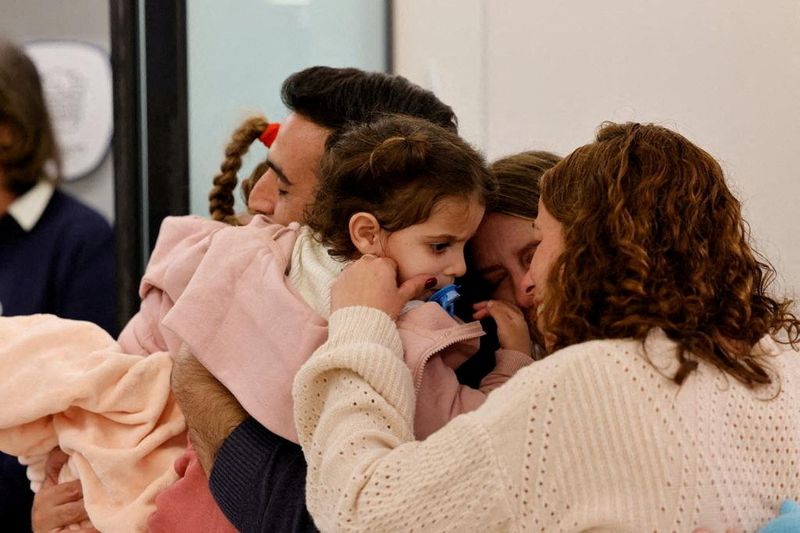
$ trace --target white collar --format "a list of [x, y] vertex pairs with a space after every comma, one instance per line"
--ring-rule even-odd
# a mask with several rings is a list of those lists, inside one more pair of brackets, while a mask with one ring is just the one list
[[13, 201], [7, 211], [9, 215], [13, 217], [22, 229], [27, 232], [30, 232], [40, 219], [54, 192], [55, 188], [53, 184], [47, 180], [40, 180], [36, 185], [24, 194]]

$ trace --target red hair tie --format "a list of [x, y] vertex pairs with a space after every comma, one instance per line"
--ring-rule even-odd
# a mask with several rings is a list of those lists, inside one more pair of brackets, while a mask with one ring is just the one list
[[259, 140], [269, 149], [275, 140], [280, 127], [280, 123], [271, 123], [267, 125], [267, 126], [261, 135], [260, 134]]

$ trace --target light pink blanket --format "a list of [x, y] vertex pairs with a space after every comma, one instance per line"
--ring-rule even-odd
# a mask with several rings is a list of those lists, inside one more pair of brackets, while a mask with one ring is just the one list
[[0, 450], [11, 455], [27, 457], [34, 490], [43, 477], [44, 458], [57, 445], [71, 457], [59, 475], [61, 481], [80, 478], [83, 489], [86, 509], [93, 524], [103, 532], [145, 531], [147, 517], [153, 512], [155, 495], [178, 478], [172, 463], [186, 450], [186, 424], [170, 392], [171, 357], [165, 351], [146, 356], [125, 354], [111, 337], [96, 325], [86, 322], [66, 320], [50, 315], [34, 315], [25, 317], [0, 317], [0, 429]]

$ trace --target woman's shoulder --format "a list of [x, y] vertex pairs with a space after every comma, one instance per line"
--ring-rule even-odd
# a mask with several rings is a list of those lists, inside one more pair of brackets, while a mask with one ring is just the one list
[[665, 346], [660, 342], [655, 343], [650, 342], [651, 336], [644, 341], [630, 338], [614, 339], [597, 339], [576, 344], [557, 350], [535, 364], [544, 363], [556, 369], [563, 369], [567, 371], [590, 364], [595, 365], [609, 365], [626, 364], [637, 360], [644, 351], [656, 344], [661, 352]]
[[638, 390], [645, 381], [670, 382], [677, 369], [676, 344], [659, 330], [654, 330], [643, 340], [629, 338], [592, 340], [562, 348], [516, 373], [521, 380], [535, 380], [534, 388], [549, 387], [558, 388], [559, 386], [585, 388], [612, 387], [620, 391], [630, 388]]
[[[639, 388], [647, 382], [659, 382], [668, 388], [678, 387], [674, 378], [680, 367], [679, 357], [680, 347], [678, 343], [669, 338], [663, 330], [655, 328], [642, 340], [628, 338], [592, 340], [567, 347], [557, 351], [518, 373], [534, 375], [541, 381], [543, 376], [552, 383], [580, 376], [583, 381], [598, 382], [600, 375], [609, 384], [622, 390], [627, 387]], [[800, 381], [800, 352], [778, 344], [770, 336], [764, 336], [753, 348], [753, 352], [766, 356], [768, 365], [782, 381]], [[713, 382], [719, 377], [721, 371], [701, 360], [699, 370], [691, 374], [697, 377], [700, 383]]]

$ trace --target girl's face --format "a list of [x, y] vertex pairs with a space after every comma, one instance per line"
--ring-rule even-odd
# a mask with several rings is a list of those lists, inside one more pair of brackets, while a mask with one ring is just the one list
[[537, 242], [534, 236], [533, 222], [528, 219], [500, 213], [490, 213], [485, 215], [475, 235], [470, 242], [472, 259], [477, 272], [489, 287], [492, 299], [504, 300], [515, 303], [519, 308], [528, 309], [532, 304], [531, 295], [522, 287], [522, 280], [529, 268]]
[[465, 273], [464, 247], [467, 240], [473, 236], [483, 216], [485, 206], [473, 198], [449, 197], [441, 200], [434, 206], [428, 219], [422, 222], [394, 232], [389, 232], [382, 229], [380, 235], [383, 256], [393, 259], [398, 265], [398, 281], [401, 283], [419, 274], [426, 274], [437, 277], [436, 287], [419, 296], [421, 299], [428, 296], [437, 289], [453, 282], [455, 278]]
[[553, 266], [564, 250], [563, 225], [551, 215], [540, 199], [538, 210], [538, 215], [533, 228], [533, 235], [536, 245], [528, 271], [522, 279], [522, 285], [518, 288], [530, 294], [532, 310], [536, 315], [536, 324], [538, 329], [547, 340], [548, 335], [544, 324], [541, 306], [547, 302], [548, 294], [556, 288], [547, 286], [548, 279]]

